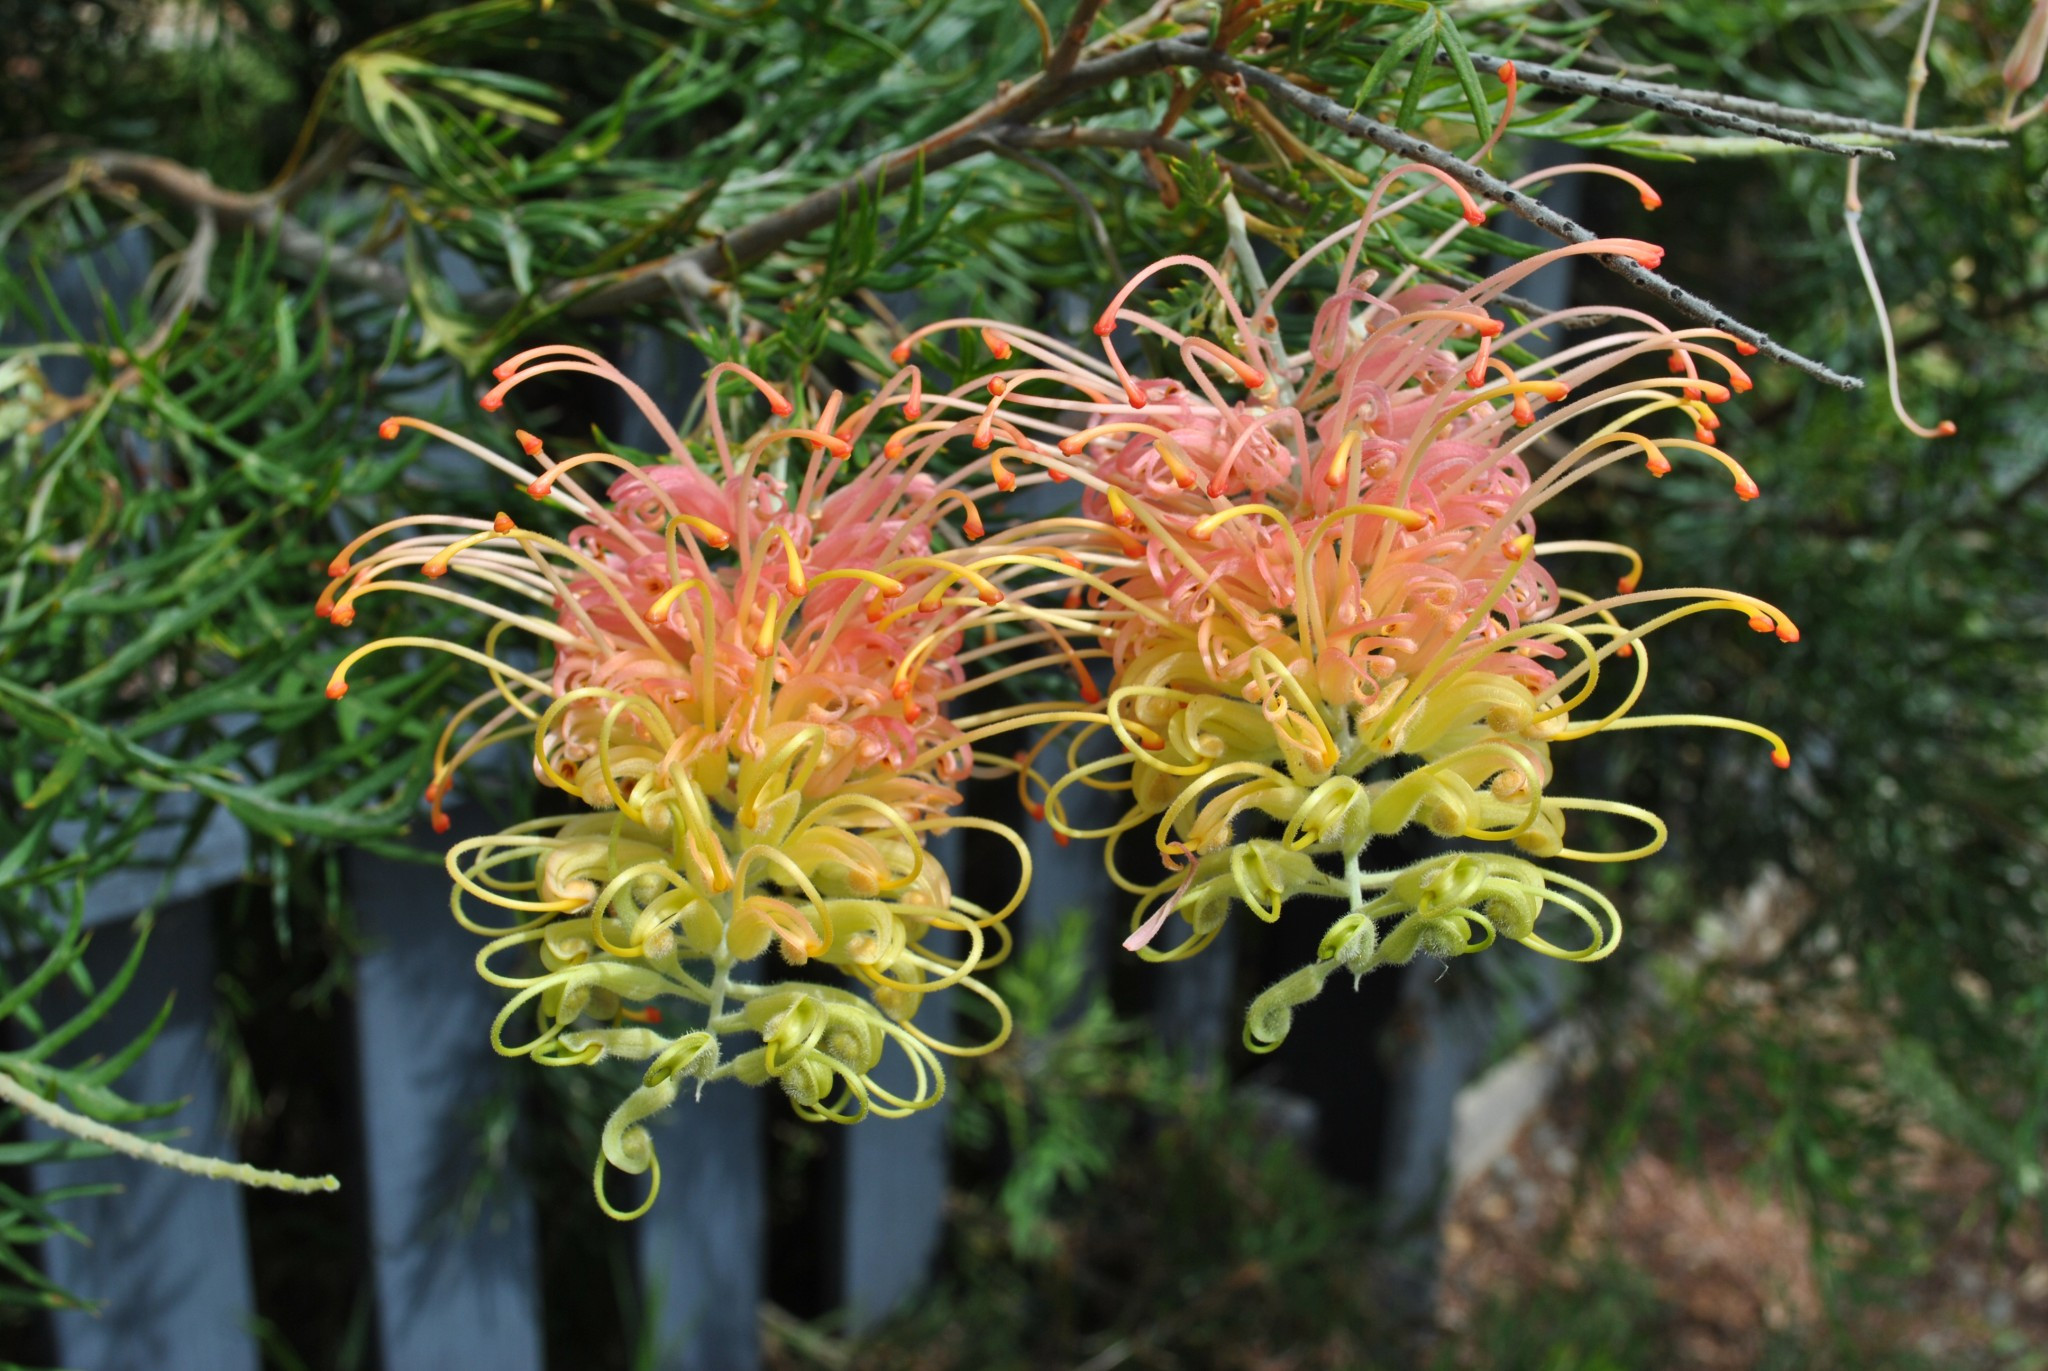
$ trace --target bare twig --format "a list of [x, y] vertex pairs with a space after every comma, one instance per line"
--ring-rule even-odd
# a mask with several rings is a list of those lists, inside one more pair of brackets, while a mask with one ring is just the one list
[[[1755, 115], [1783, 124], [1800, 125], [1839, 133], [1860, 134], [1884, 139], [1892, 142], [1970, 151], [1998, 150], [2008, 145], [2004, 139], [1973, 137], [1914, 128], [1822, 111], [1810, 110], [1750, 97], [1695, 89], [1655, 82], [1629, 81], [1633, 85], [1655, 93], [1677, 95], [1695, 103], [1730, 112]], [[1523, 64], [1517, 63], [1518, 74], [1523, 71]]]
[[[1440, 170], [1476, 195], [1502, 205], [1553, 236], [1574, 243], [1592, 242], [1600, 236], [1458, 157], [1420, 139], [1357, 114], [1337, 102], [1312, 93], [1271, 72], [1198, 45], [1168, 41], [1160, 45], [1172, 62], [1235, 75], [1323, 123], [1394, 154]], [[1755, 346], [1759, 351], [1840, 389], [1859, 389], [1863, 383], [1774, 342], [1767, 335], [1625, 257], [1602, 254], [1593, 259], [1640, 288], [1664, 298], [1678, 311]]]
[[[1564, 93], [1590, 96], [1651, 110], [1693, 122], [1808, 149], [1853, 158], [1867, 156], [1889, 161], [1894, 156], [1886, 149], [1840, 143], [1806, 134], [1779, 124], [1720, 109], [1690, 98], [1691, 92], [1680, 95], [1669, 93], [1673, 90], [1521, 60], [1512, 62], [1517, 76], [1523, 81]], [[1476, 52], [1470, 54], [1474, 67], [1496, 74], [1509, 60]]]
[[1045, 80], [1056, 83], [1062, 81], [1073, 69], [1086, 45], [1088, 36], [1096, 18], [1106, 4], [1106, 0], [1077, 0], [1075, 12], [1045, 65]]
[[85, 155], [73, 164], [85, 177], [110, 185], [125, 183], [150, 190], [193, 207], [206, 207], [226, 229], [251, 228], [275, 236], [280, 254], [299, 265], [314, 269], [324, 264], [332, 278], [394, 302], [402, 301], [409, 295], [405, 277], [397, 267], [337, 246], [281, 208], [278, 195], [271, 192], [248, 193], [225, 190], [214, 184], [208, 174], [165, 158], [120, 151], [102, 151]]

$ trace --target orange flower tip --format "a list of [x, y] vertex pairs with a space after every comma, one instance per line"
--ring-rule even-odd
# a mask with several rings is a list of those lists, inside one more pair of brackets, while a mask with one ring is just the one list
[[899, 701], [907, 699], [911, 688], [909, 678], [897, 678], [892, 681], [890, 688], [890, 693], [893, 698]]
[[918, 420], [922, 413], [922, 404], [914, 400], [904, 404], [902, 413], [905, 420], [911, 422]]
[[1059, 439], [1057, 446], [1061, 453], [1068, 456], [1078, 455], [1086, 445], [1086, 440], [1073, 435]]
[[915, 700], [905, 699], [902, 704], [902, 717], [907, 724], [915, 724], [922, 714], [922, 710]]
[[401, 424], [399, 419], [392, 417], [382, 421], [377, 429], [380, 438], [387, 441], [396, 439], [400, 432]]
[[1519, 560], [1525, 559], [1532, 555], [1535, 544], [1534, 534], [1524, 533], [1507, 544], [1505, 550], [1512, 559]]
[[1734, 346], [1738, 354], [1744, 356], [1755, 356], [1759, 350], [1756, 345], [1741, 339], [1735, 339]]
[[1738, 372], [1731, 375], [1730, 385], [1735, 393], [1746, 393], [1753, 388], [1753, 380], [1745, 373]]
[[1514, 86], [1518, 80], [1515, 64], [1511, 61], [1503, 61], [1497, 69], [1497, 74], [1504, 84]]
[[1070, 839], [1068, 834], [1062, 831], [1055, 829], [1053, 835], [1056, 842], [1060, 847], [1064, 848], [1070, 845]]
[[1617, 581], [1617, 591], [1623, 594], [1631, 594], [1638, 588], [1639, 582], [1638, 578], [1634, 576], [1624, 576]]
[[1635, 656], [1634, 648], [1632, 643], [1624, 643], [1616, 649], [1616, 656], [1625, 659], [1631, 659]]
[[1102, 702], [1102, 694], [1090, 678], [1082, 677], [1079, 682], [1079, 692], [1083, 702], [1091, 705]]
[[515, 436], [526, 456], [533, 456], [539, 453], [544, 445], [541, 439], [528, 431], [521, 429], [515, 429]]
[[350, 564], [346, 558], [339, 555], [328, 564], [327, 575], [332, 579], [337, 579], [347, 574], [350, 569]]
[[1774, 632], [1777, 626], [1775, 620], [1762, 612], [1752, 613], [1747, 622], [1753, 630], [1760, 633], [1767, 633]]
[[314, 612], [316, 617], [324, 620], [331, 618], [335, 608], [324, 599], [315, 603]]
[[1780, 622], [1776, 630], [1776, 636], [1783, 642], [1790, 644], [1800, 642], [1800, 632], [1796, 626], [1789, 622]]
[[515, 521], [506, 513], [501, 511], [495, 514], [493, 525], [493, 531], [500, 535], [510, 534], [516, 527]]
[[1760, 487], [1751, 479], [1745, 476], [1736, 482], [1734, 489], [1739, 499], [1746, 501], [1754, 500], [1761, 495]]
[[433, 804], [439, 801], [445, 792], [443, 786], [438, 782], [431, 783], [424, 789], [422, 797], [425, 802]]
[[1109, 337], [1115, 330], [1115, 319], [1113, 314], [1106, 313], [1097, 319], [1093, 326], [1094, 333], [1099, 337]]
[[971, 513], [963, 525], [963, 530], [967, 538], [971, 540], [977, 540], [983, 537], [985, 533], [985, 527], [978, 515]]
[[430, 579], [438, 579], [446, 575], [450, 568], [450, 563], [446, 560], [437, 557], [422, 564], [421, 570], [423, 575]]
[[987, 386], [988, 392], [993, 396], [999, 397], [1005, 394], [1006, 386], [1002, 378], [998, 376], [993, 376], [988, 379]]
[[1654, 271], [1660, 267], [1663, 259], [1663, 249], [1656, 247], [1652, 247], [1632, 255], [1634, 260], [1645, 269]]
[[480, 407], [488, 412], [495, 412], [503, 407], [503, 397], [494, 391], [484, 394], [479, 401]]
[[817, 445], [837, 458], [844, 459], [850, 454], [851, 445], [845, 441], [836, 437], [831, 437], [825, 443]]
[[1183, 469], [1175, 478], [1177, 487], [1184, 490], [1193, 489], [1197, 483], [1196, 474], [1191, 470]]
[[885, 459], [891, 461], [901, 460], [904, 450], [902, 442], [892, 439], [884, 443], [882, 452]]
[[330, 681], [325, 690], [326, 696], [331, 700], [338, 700], [344, 697], [348, 689], [347, 683], [339, 678]]
[[1206, 489], [1208, 496], [1213, 499], [1220, 499], [1224, 497], [1228, 485], [1220, 474], [1210, 481]]
[[536, 499], [547, 499], [552, 493], [552, 481], [547, 478], [539, 478], [529, 483], [525, 489], [530, 496]]
[[1016, 477], [1005, 469], [999, 469], [993, 473], [994, 483], [999, 491], [1006, 494], [1014, 491], [1017, 484]]
[[1126, 401], [1132, 409], [1145, 409], [1149, 401], [1143, 391], [1135, 386], [1126, 387]]
[[1146, 750], [1155, 752], [1164, 751], [1166, 744], [1166, 739], [1156, 736], [1142, 741], [1141, 746]]
[[327, 616], [332, 624], [338, 627], [346, 627], [350, 625], [355, 617], [355, 611], [352, 606], [345, 604], [334, 606]]
[[1662, 199], [1654, 190], [1646, 189], [1641, 193], [1641, 202], [1644, 209], [1648, 211], [1653, 211], [1661, 207]]
[[1791, 757], [1787, 749], [1781, 747], [1772, 749], [1772, 760], [1774, 765], [1781, 770], [1789, 769], [1791, 762]]
[[1653, 453], [1647, 459], [1646, 464], [1651, 475], [1660, 478], [1667, 474], [1672, 468], [1670, 461], [1661, 455]]
[[1946, 437], [1953, 436], [1957, 431], [1957, 427], [1953, 421], [1944, 419], [1936, 425], [1935, 432], [1937, 437]]
[[1002, 603], [1004, 598], [1000, 590], [992, 588], [979, 592], [978, 597], [983, 604], [992, 607]]
[[972, 447], [978, 450], [984, 450], [991, 446], [993, 434], [983, 430], [977, 430], [970, 440]]
[[1485, 322], [1477, 327], [1477, 333], [1483, 338], [1494, 338], [1504, 332], [1505, 326], [1502, 321], [1488, 317]]
[[1667, 356], [1667, 370], [1674, 375], [1684, 372], [1685, 367], [1685, 358], [1682, 352], [1674, 351]]
[[1706, 400], [1712, 404], [1726, 404], [1731, 398], [1731, 392], [1728, 387], [1716, 383], [1703, 381], [1700, 387]]
[[1068, 474], [1060, 471], [1055, 468], [1048, 468], [1047, 474], [1052, 482], [1056, 484], [1066, 482], [1071, 478]]
[[643, 616], [646, 622], [653, 625], [659, 625], [666, 622], [668, 615], [667, 608], [656, 603], [649, 606]]
[[1462, 217], [1468, 225], [1477, 226], [1483, 224], [1485, 220], [1485, 213], [1476, 206], [1467, 207], [1463, 212]]
[[1682, 393], [1686, 401], [1699, 402], [1703, 397], [1703, 392], [1697, 387], [1690, 386], [1683, 388]]
[[508, 361], [499, 364], [493, 368], [491, 374], [500, 381], [507, 379], [516, 373], [517, 368], [513, 362]]
[[900, 366], [908, 364], [911, 349], [907, 343], [900, 343], [891, 349], [889, 356], [894, 364]]
[[1526, 396], [1517, 394], [1514, 398], [1511, 408], [1511, 417], [1514, 423], [1521, 426], [1526, 426], [1533, 422], [1533, 409], [1528, 401]]
[[654, 1007], [648, 1007], [638, 1015], [639, 1020], [650, 1025], [660, 1025], [663, 1021], [663, 1015], [661, 1009]]
[[1044, 805], [1034, 802], [1026, 806], [1029, 817], [1036, 822], [1044, 822], [1046, 815]]
[[1547, 380], [1528, 383], [1530, 390], [1539, 397], [1552, 402], [1562, 401], [1570, 392], [1570, 387], [1560, 381]]
[[452, 822], [449, 816], [442, 812], [437, 811], [432, 814], [430, 822], [433, 830], [436, 834], [444, 834], [452, 827]]
[[1698, 425], [1695, 430], [1695, 440], [1706, 446], [1718, 446], [1717, 440], [1711, 429], [1703, 425]]
[[1467, 384], [1475, 388], [1479, 387], [1484, 383], [1485, 375], [1483, 368], [1475, 366], [1464, 373]]

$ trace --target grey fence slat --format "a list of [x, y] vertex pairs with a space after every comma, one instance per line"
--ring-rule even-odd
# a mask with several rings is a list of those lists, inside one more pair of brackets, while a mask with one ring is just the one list
[[[62, 1364], [97, 1371], [156, 1371], [180, 1367], [256, 1371], [259, 1355], [249, 1331], [253, 1300], [240, 1190], [231, 1185], [113, 1157], [33, 1167], [32, 1184], [37, 1191], [108, 1181], [123, 1187], [117, 1194], [64, 1202], [57, 1211], [88, 1234], [92, 1247], [59, 1237], [44, 1245], [45, 1270], [58, 1283], [105, 1306], [98, 1316], [68, 1311], [52, 1317]], [[144, 1128], [187, 1130], [171, 1144], [196, 1153], [233, 1158], [232, 1140], [221, 1127], [223, 1095], [218, 1068], [206, 1041], [212, 1018], [213, 955], [208, 908], [198, 901], [164, 911], [128, 992], [72, 1049], [79, 1055], [111, 1052], [131, 1041], [171, 994], [176, 1005], [157, 1039], [118, 1084], [126, 1096], [142, 1101], [186, 1100], [183, 1110]], [[96, 978], [110, 975], [131, 946], [127, 930], [108, 928], [85, 955]], [[305, 1200], [308, 1204], [335, 1204], [331, 1196]]]
[[500, 1371], [540, 1371], [542, 1351], [535, 1226], [531, 1203], [523, 1194], [494, 1205], [467, 1229], [446, 1218], [452, 1191], [473, 1164], [463, 1131], [463, 1114], [475, 1097], [500, 1085], [507, 1065], [488, 1048], [488, 1023], [503, 1001], [473, 970], [478, 941], [450, 918], [447, 877], [438, 868], [356, 853], [348, 864], [352, 897], [371, 948], [360, 962], [357, 1021], [379, 1343], [388, 1370], [474, 1367]]
[[656, 1322], [657, 1366], [663, 1371], [753, 1371], [761, 1358], [757, 1313], [763, 1289], [766, 1178], [762, 1144], [763, 1109], [780, 1104], [769, 1093], [726, 1082], [707, 1087], [700, 1099], [685, 1098], [647, 1121], [663, 1166], [663, 1190], [654, 1208], [635, 1225], [643, 1288]]

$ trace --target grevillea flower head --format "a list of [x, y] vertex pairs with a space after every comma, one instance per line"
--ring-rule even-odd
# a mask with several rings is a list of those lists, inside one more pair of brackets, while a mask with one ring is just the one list
[[[524, 431], [515, 460], [424, 420], [391, 418], [387, 438], [410, 426], [466, 449], [577, 522], [559, 539], [515, 519], [414, 515], [369, 530], [337, 556], [317, 610], [344, 627], [365, 595], [401, 589], [472, 609], [491, 625], [478, 644], [399, 636], [360, 645], [336, 666], [328, 694], [345, 694], [348, 672], [367, 655], [391, 647], [437, 647], [485, 667], [492, 684], [447, 723], [428, 793], [438, 831], [456, 773], [487, 744], [527, 736], [538, 780], [580, 798], [588, 810], [455, 843], [448, 856], [458, 920], [489, 941], [477, 959], [482, 976], [510, 993], [490, 1032], [497, 1051], [561, 1067], [619, 1057], [648, 1063], [641, 1082], [605, 1127], [595, 1186], [606, 1211], [604, 1165], [660, 1178], [644, 1118], [674, 1101], [685, 1081], [777, 1082], [804, 1118], [845, 1122], [928, 1107], [945, 1087], [940, 1057], [991, 1051], [1009, 1033], [1008, 1010], [979, 977], [1008, 948], [1001, 922], [1020, 902], [1031, 869], [1027, 847], [1004, 826], [954, 813], [976, 740], [1008, 727], [1007, 714], [957, 716], [971, 661], [1020, 641], [998, 631], [1034, 616], [1028, 594], [1006, 583], [1064, 568], [1062, 551], [984, 535], [973, 493], [987, 482], [985, 457], [940, 476], [931, 467], [946, 442], [975, 434], [974, 405], [934, 396], [943, 417], [918, 425], [926, 405], [914, 367], [850, 415], [835, 392], [808, 423], [781, 392], [736, 363], [710, 369], [702, 462], [640, 387], [592, 352], [555, 346], [524, 352], [498, 368], [486, 410], [530, 378], [567, 369], [621, 385], [666, 444], [670, 460], [648, 464], [595, 450], [558, 458]], [[1004, 837], [1020, 856], [1018, 885], [1001, 907], [980, 907], [954, 888], [932, 850], [938, 836], [970, 826]], [[957, 988], [991, 1003], [999, 1026], [990, 1041], [966, 1047], [936, 1040], [915, 1022], [925, 999]], [[751, 386], [774, 417], [742, 440], [727, 434], [720, 384]], [[830, 965], [846, 985], [777, 979], [760, 958], [772, 947], [788, 962]], [[880, 418], [904, 419], [865, 464], [848, 460]], [[874, 1073], [891, 1050], [908, 1060], [908, 1090], [886, 1088]], [[539, 643], [552, 664], [529, 671], [509, 647], [512, 633]], [[1078, 662], [1057, 624], [1024, 639], [1058, 644], [1047, 661]]]
[[[1142, 898], [1127, 945], [1156, 960], [1200, 951], [1237, 904], [1270, 921], [1293, 894], [1333, 895], [1348, 905], [1316, 964], [1262, 996], [1246, 1023], [1252, 1046], [1277, 1043], [1290, 1010], [1340, 964], [1358, 973], [1416, 955], [1474, 952], [1501, 934], [1550, 955], [1583, 961], [1607, 955], [1619, 939], [1619, 916], [1596, 888], [1528, 858], [1605, 862], [1648, 856], [1666, 837], [1661, 819], [1634, 805], [1555, 792], [1553, 749], [1600, 731], [1691, 723], [1764, 737], [1781, 767], [1790, 760], [1778, 736], [1745, 720], [1636, 713], [1648, 680], [1647, 634], [1689, 614], [1729, 609], [1789, 642], [1798, 632], [1779, 609], [1748, 594], [1710, 589], [1641, 589], [1641, 558], [1618, 543], [1537, 540], [1536, 512], [1550, 498], [1619, 461], [1642, 460], [1659, 477], [1678, 459], [1719, 467], [1742, 500], [1757, 496], [1756, 482], [1717, 446], [1715, 407], [1749, 385], [1736, 340], [1711, 329], [1674, 330], [1636, 310], [1562, 308], [1510, 327], [1492, 308], [1531, 272], [1575, 254], [1620, 254], [1654, 267], [1661, 250], [1640, 240], [1600, 239], [1540, 254], [1467, 288], [1417, 281], [1413, 267], [1386, 282], [1359, 262], [1389, 183], [1381, 182], [1363, 219], [1311, 249], [1247, 305], [1235, 300], [1222, 267], [1194, 257], [1170, 257], [1139, 272], [1098, 318], [1103, 358], [1034, 342], [1030, 365], [1000, 380], [1009, 408], [1067, 424], [1047, 467], [1082, 487], [1107, 565], [1092, 602], [1116, 675], [1099, 720], [1077, 727], [1065, 773], [1026, 771], [1026, 792], [1062, 833], [1108, 838], [1111, 873]], [[1236, 336], [1220, 341], [1189, 335], [1131, 305], [1147, 280], [1183, 268], [1207, 277]], [[1369, 843], [1418, 822], [1440, 836], [1506, 850], [1433, 857], [1403, 870], [1372, 872], [1361, 864]], [[1279, 339], [1278, 304], [1312, 262], [1339, 248], [1342, 262], [1298, 352]], [[1075, 828], [1064, 803], [1077, 784], [1128, 787], [1130, 811], [1108, 829]], [[1587, 811], [1636, 821], [1644, 839], [1624, 851], [1572, 847], [1567, 819]], [[1617, 593], [1601, 597], [1558, 585], [1552, 566], [1587, 553], [1625, 559]], [[1517, 343], [1598, 312], [1623, 324], [1531, 364]], [[1179, 357], [1183, 379], [1134, 376], [1117, 342], [1136, 332]], [[1116, 840], [1147, 831], [1170, 873], [1156, 883], [1123, 875]], [[1563, 947], [1535, 931], [1544, 908], [1558, 907], [1585, 925], [1584, 937]], [[1078, 763], [1088, 734], [1113, 734], [1115, 755]], [[1174, 914], [1191, 929], [1170, 951], [1152, 945]], [[1669, 374], [1643, 376], [1630, 362], [1662, 359]]]

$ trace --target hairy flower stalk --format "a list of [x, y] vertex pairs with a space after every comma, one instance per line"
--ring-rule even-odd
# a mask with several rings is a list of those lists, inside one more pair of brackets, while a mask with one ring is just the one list
[[[1545, 501], [1615, 463], [1641, 459], [1659, 477], [1681, 460], [1718, 466], [1742, 500], [1757, 496], [1756, 482], [1716, 445], [1714, 407], [1751, 383], [1721, 334], [1619, 310], [1627, 325], [1528, 365], [1518, 342], [1591, 311], [1565, 309], [1508, 326], [1490, 308], [1528, 274], [1572, 254], [1620, 254], [1654, 266], [1661, 250], [1639, 240], [1603, 239], [1536, 255], [1466, 289], [1415, 282], [1413, 269], [1385, 283], [1359, 262], [1382, 195], [1401, 170], [1379, 185], [1365, 217], [1295, 261], [1249, 305], [1235, 300], [1222, 267], [1194, 257], [1169, 257], [1139, 272], [1098, 317], [1102, 358], [1049, 344], [1000, 382], [1005, 413], [1065, 425], [1047, 473], [1079, 483], [1104, 556], [1103, 587], [1088, 594], [1116, 672], [1098, 719], [1055, 727], [1021, 764], [1027, 800], [1064, 837], [1105, 837], [1110, 873], [1140, 900], [1127, 946], [1156, 961], [1189, 956], [1211, 943], [1237, 904], [1270, 922], [1294, 895], [1333, 896], [1346, 904], [1314, 964], [1262, 994], [1246, 1019], [1247, 1044], [1269, 1049], [1330, 973], [1479, 951], [1500, 936], [1569, 961], [1600, 959], [1617, 945], [1621, 919], [1597, 888], [1531, 858], [1616, 863], [1655, 853], [1667, 832], [1657, 815], [1629, 803], [1557, 793], [1553, 750], [1601, 731], [1687, 724], [1739, 730], [1767, 740], [1780, 767], [1790, 758], [1777, 734], [1741, 719], [1636, 712], [1649, 678], [1648, 634], [1682, 617], [1724, 609], [1789, 642], [1799, 635], [1786, 614], [1750, 594], [1707, 588], [1644, 589], [1636, 552], [1604, 541], [1538, 542], [1535, 514]], [[1196, 272], [1212, 285], [1222, 340], [1185, 333], [1132, 304], [1149, 279], [1166, 272]], [[1297, 351], [1279, 338], [1278, 306], [1304, 268], [1341, 249], [1337, 280]], [[1414, 824], [1477, 850], [1446, 853], [1397, 871], [1367, 869], [1370, 844]], [[1623, 560], [1618, 592], [1604, 597], [1560, 586], [1552, 567], [1590, 555]], [[1075, 785], [1128, 792], [1128, 811], [1107, 829], [1078, 828], [1067, 813]], [[1136, 332], [1180, 360], [1180, 379], [1135, 375], [1116, 344]], [[1574, 845], [1572, 816], [1605, 815], [1637, 830], [1620, 848]], [[1117, 842], [1146, 833], [1169, 874], [1158, 880], [1126, 874]], [[1190, 931], [1169, 949], [1153, 945], [1175, 914]], [[1536, 931], [1548, 910], [1561, 911], [1575, 935]], [[1662, 359], [1670, 374], [1643, 378], [1629, 362]], [[1084, 760], [1108, 735], [1112, 754]]]
[[[389, 648], [436, 647], [483, 666], [492, 682], [445, 727], [428, 792], [437, 832], [449, 826], [441, 808], [462, 765], [491, 742], [528, 737], [538, 781], [578, 797], [588, 810], [456, 843], [448, 854], [455, 918], [485, 940], [477, 970], [509, 995], [490, 1030], [497, 1051], [557, 1067], [621, 1058], [648, 1064], [604, 1129], [594, 1188], [608, 1214], [632, 1218], [654, 1202], [660, 1171], [643, 1119], [674, 1102], [686, 1082], [777, 1083], [803, 1118], [846, 1123], [927, 1108], [944, 1092], [942, 1057], [986, 1053], [1008, 1037], [1009, 1012], [980, 977], [1009, 947], [1002, 921], [1020, 903], [1031, 873], [1028, 849], [1007, 827], [953, 812], [981, 740], [1034, 722], [1094, 717], [1062, 703], [961, 714], [957, 701], [980, 684], [1051, 664], [1077, 674], [1098, 614], [1036, 604], [1099, 581], [1062, 545], [1057, 527], [985, 535], [976, 499], [997, 487], [988, 455], [940, 475], [934, 460], [961, 437], [986, 450], [999, 426], [1012, 453], [1039, 446], [961, 394], [926, 395], [912, 366], [851, 414], [836, 392], [808, 422], [784, 395], [741, 365], [718, 364], [706, 380], [706, 435], [695, 453], [641, 389], [599, 356], [573, 347], [544, 347], [500, 365], [486, 410], [527, 379], [563, 370], [599, 375], [625, 388], [669, 450], [670, 461], [644, 465], [604, 451], [558, 457], [524, 431], [517, 461], [418, 419], [388, 419], [385, 437], [413, 426], [466, 449], [580, 522], [561, 539], [514, 519], [415, 515], [371, 529], [337, 556], [317, 611], [346, 627], [365, 595], [401, 590], [459, 604], [490, 622], [478, 643], [397, 636], [360, 645], [337, 664], [327, 693], [338, 699], [362, 658]], [[1021, 864], [1014, 892], [994, 909], [964, 898], [932, 855], [936, 838], [969, 827], [1007, 839]], [[989, 1003], [998, 1027], [986, 1042], [942, 1042], [916, 1023], [924, 1000], [957, 989]], [[750, 386], [774, 419], [743, 439], [727, 432], [719, 389]], [[627, 1213], [606, 1198], [605, 1167], [652, 1176], [644, 1202]], [[830, 965], [841, 983], [777, 978], [770, 949], [789, 965]], [[890, 1053], [908, 1064], [890, 1087], [877, 1072]]]

